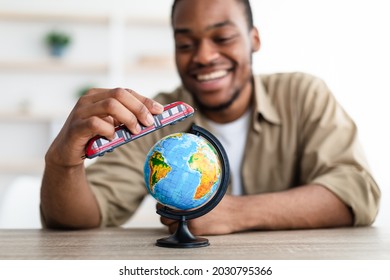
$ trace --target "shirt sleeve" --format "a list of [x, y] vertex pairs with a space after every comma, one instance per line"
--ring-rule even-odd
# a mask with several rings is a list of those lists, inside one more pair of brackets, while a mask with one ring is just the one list
[[323, 81], [316, 79], [310, 84], [307, 95], [301, 101], [300, 141], [302, 146], [301, 157], [301, 177], [306, 184], [314, 183], [322, 185], [331, 191], [350, 207], [354, 215], [354, 225], [359, 226], [369, 225], [373, 223], [378, 212], [380, 196], [380, 190], [372, 176], [366, 158], [358, 140], [358, 132], [355, 124], [350, 117], [336, 100]]
[[88, 180], [99, 205], [101, 216], [101, 227], [112, 226], [119, 226], [126, 222], [135, 212], [147, 193], [144, 181], [143, 172], [143, 167], [148, 146], [148, 140], [142, 141], [135, 141], [118, 148], [112, 153], [105, 154], [104, 157], [98, 158], [96, 162], [87, 167], [86, 171]]

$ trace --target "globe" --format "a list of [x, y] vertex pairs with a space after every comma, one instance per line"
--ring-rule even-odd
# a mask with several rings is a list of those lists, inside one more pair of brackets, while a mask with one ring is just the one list
[[217, 152], [213, 145], [204, 138], [190, 133], [176, 133], [167, 136], [158, 141], [151, 149], [147, 155], [144, 167], [144, 176], [148, 192], [160, 203], [170, 208], [185, 211], [192, 211], [206, 204], [215, 194], [221, 182], [221, 163]]
[[144, 168], [144, 176], [147, 190], [164, 207], [158, 207], [156, 212], [165, 218], [177, 220], [177, 230], [169, 237], [157, 239], [156, 245], [161, 247], [186, 248], [192, 248], [208, 246], [209, 242], [207, 238], [197, 237], [192, 234], [188, 226], [187, 221], [204, 215], [211, 211], [222, 199], [226, 192], [230, 176], [229, 162], [224, 148], [215, 136], [205, 129], [193, 124], [189, 133], [177, 133], [166, 136], [157, 142], [149, 151], [146, 158]]

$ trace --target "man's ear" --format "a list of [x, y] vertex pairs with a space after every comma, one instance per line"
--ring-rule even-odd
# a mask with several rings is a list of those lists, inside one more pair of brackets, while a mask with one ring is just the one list
[[260, 49], [261, 45], [261, 42], [259, 33], [257, 28], [255, 27], [253, 27], [250, 32], [251, 41], [252, 51], [252, 52], [256, 52]]

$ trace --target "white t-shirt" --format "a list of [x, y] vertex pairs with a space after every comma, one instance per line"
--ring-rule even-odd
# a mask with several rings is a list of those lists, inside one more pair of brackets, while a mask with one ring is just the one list
[[224, 124], [216, 123], [209, 120], [207, 121], [212, 130], [214, 135], [216, 136], [223, 146], [227, 154], [229, 160], [230, 168], [230, 173], [232, 185], [232, 195], [240, 195], [243, 193], [241, 173], [241, 169], [247, 135], [249, 127], [251, 113], [249, 109], [245, 114], [238, 119], [232, 122]]

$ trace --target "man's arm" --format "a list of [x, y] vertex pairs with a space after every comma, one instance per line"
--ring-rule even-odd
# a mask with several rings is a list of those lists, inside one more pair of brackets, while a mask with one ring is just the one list
[[74, 228], [86, 228], [97, 227], [100, 223], [100, 210], [86, 178], [83, 160], [85, 146], [89, 139], [96, 135], [100, 135], [113, 140], [115, 126], [121, 123], [125, 124], [132, 133], [138, 133], [140, 129], [139, 122], [147, 126], [153, 124], [152, 114], [162, 113], [163, 106], [130, 90], [124, 89], [92, 89], [78, 101], [58, 135], [50, 147], [45, 157], [46, 164], [41, 189], [41, 211], [43, 220], [48, 227]]
[[48, 154], [47, 158], [45, 170], [42, 182], [41, 195], [41, 209], [44, 221], [46, 226], [52, 228], [87, 228], [98, 227], [100, 223], [100, 211], [96, 200], [87, 182], [83, 165], [72, 167], [65, 167], [50, 163], [50, 158]]
[[[197, 219], [189, 221], [189, 226], [192, 232], [197, 235], [205, 235], [226, 234], [249, 230], [269, 230], [300, 229], [319, 228], [349, 226], [353, 225], [353, 215], [351, 211], [339, 198], [326, 188], [322, 186], [313, 184], [298, 187], [279, 192], [254, 195], [238, 196], [226, 195], [213, 211]], [[161, 218], [162, 223], [168, 226], [172, 233], [177, 227], [177, 222], [165, 218]]]

